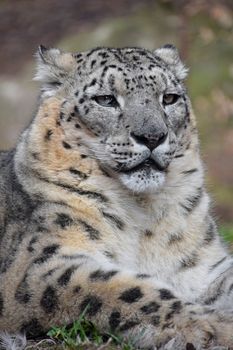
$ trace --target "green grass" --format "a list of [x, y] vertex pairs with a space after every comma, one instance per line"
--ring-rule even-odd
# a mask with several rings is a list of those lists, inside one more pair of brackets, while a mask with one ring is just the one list
[[79, 318], [70, 325], [61, 327], [55, 326], [46, 334], [51, 338], [57, 343], [62, 344], [64, 348], [73, 350], [77, 349], [104, 348], [115, 350], [113, 349], [130, 350], [136, 350], [136, 349], [129, 340], [127, 343], [121, 336], [117, 334], [108, 333], [102, 334], [98, 329], [92, 322], [86, 320], [85, 315], [87, 308], [86, 308]]
[[223, 237], [226, 242], [232, 243], [233, 241], [233, 225], [228, 225], [220, 227], [220, 233], [222, 237]]

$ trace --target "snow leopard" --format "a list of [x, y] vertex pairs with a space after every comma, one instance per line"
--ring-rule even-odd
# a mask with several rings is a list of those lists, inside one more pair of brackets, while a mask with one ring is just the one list
[[0, 330], [12, 333], [22, 333], [33, 338], [43, 335], [53, 326], [69, 325], [85, 311], [85, 317], [96, 325], [101, 332], [117, 332], [127, 339], [133, 339], [138, 348], [161, 347], [178, 334], [184, 338], [188, 348], [202, 349], [220, 345], [233, 349], [233, 260], [219, 237], [217, 228], [211, 213], [210, 200], [205, 188], [204, 169], [200, 155], [196, 121], [185, 84], [188, 71], [174, 46], [167, 44], [153, 51], [138, 47], [112, 48], [99, 47], [88, 51], [72, 53], [40, 46], [37, 53], [37, 72], [35, 77], [41, 84], [41, 91], [36, 112], [30, 124], [21, 135], [15, 148], [0, 153]]

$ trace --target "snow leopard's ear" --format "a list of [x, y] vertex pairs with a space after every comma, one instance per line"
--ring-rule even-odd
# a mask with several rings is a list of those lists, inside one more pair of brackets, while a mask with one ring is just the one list
[[175, 75], [179, 80], [183, 80], [187, 77], [188, 71], [188, 70], [182, 62], [179, 55], [177, 48], [173, 45], [169, 44], [167, 44], [159, 48], [154, 51], [155, 56], [160, 58], [161, 59], [167, 64], [168, 64]]
[[36, 54], [37, 64], [37, 70], [35, 75], [34, 80], [41, 81], [42, 83], [42, 91], [48, 96], [52, 96], [63, 82], [68, 78], [71, 72], [75, 69], [76, 63], [74, 56], [70, 53], [62, 53], [59, 49], [51, 48], [48, 49], [42, 45], [40, 45]]

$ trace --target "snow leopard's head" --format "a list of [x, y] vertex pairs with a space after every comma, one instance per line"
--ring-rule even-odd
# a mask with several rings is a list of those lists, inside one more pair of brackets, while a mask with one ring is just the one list
[[81, 149], [86, 155], [96, 159], [101, 167], [111, 176], [117, 178], [129, 189], [137, 193], [155, 192], [163, 186], [171, 163], [180, 158], [189, 144], [190, 132], [190, 103], [183, 82], [187, 74], [187, 70], [181, 61], [176, 48], [171, 45], [166, 45], [152, 52], [141, 48], [98, 48], [87, 52], [75, 53], [64, 53], [57, 49], [46, 49], [42, 46], [38, 53], [38, 71], [35, 78], [43, 82], [42, 89], [42, 99], [46, 99], [51, 96], [55, 96], [62, 101], [60, 117], [60, 122], [65, 134], [66, 142], [73, 149]]

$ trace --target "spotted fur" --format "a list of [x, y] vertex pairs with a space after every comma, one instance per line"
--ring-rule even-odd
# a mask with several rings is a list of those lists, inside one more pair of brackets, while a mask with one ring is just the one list
[[232, 259], [220, 242], [215, 225], [209, 214], [209, 198], [205, 191], [202, 164], [200, 159], [195, 119], [183, 81], [188, 73], [173, 46], [166, 45], [152, 52], [141, 48], [100, 48], [76, 54], [64, 53], [57, 49], [40, 48], [37, 55], [38, 67], [36, 79], [43, 83], [38, 110], [30, 125], [21, 136], [15, 149], [0, 153], [0, 331], [25, 332], [29, 336], [40, 336], [52, 326], [71, 323], [86, 309], [86, 317], [92, 321], [103, 331], [116, 331], [134, 339], [140, 347], [160, 346], [179, 333], [190, 346], [200, 348], [218, 344], [233, 347], [232, 331], [233, 321], [232, 309], [233, 287]]

